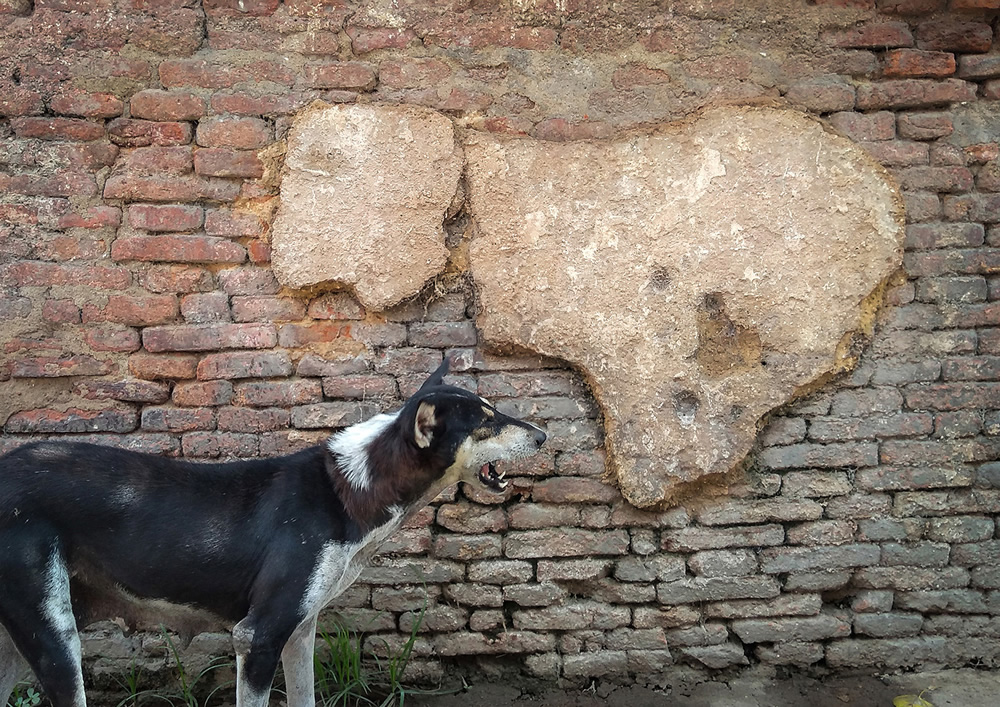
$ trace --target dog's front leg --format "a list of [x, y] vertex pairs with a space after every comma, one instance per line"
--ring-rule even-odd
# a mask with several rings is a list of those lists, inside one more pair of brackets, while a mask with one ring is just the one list
[[252, 613], [237, 624], [233, 630], [233, 641], [236, 654], [237, 680], [237, 707], [267, 707], [269, 701], [270, 689], [282, 650], [297, 625], [297, 619], [290, 622], [280, 621], [277, 626], [274, 621], [257, 621]]
[[287, 707], [315, 707], [314, 664], [315, 640], [317, 621], [317, 615], [304, 620], [296, 629], [284, 647], [281, 657], [285, 680]]

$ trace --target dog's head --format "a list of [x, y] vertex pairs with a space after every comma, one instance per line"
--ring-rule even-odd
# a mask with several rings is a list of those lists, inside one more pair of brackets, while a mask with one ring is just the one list
[[456, 482], [479, 483], [494, 491], [502, 491], [507, 485], [502, 468], [498, 471], [496, 463], [526, 458], [535, 453], [546, 439], [545, 432], [532, 424], [501, 413], [486, 400], [471, 392], [445, 384], [443, 380], [448, 371], [450, 361], [446, 359], [404, 406], [399, 417], [404, 434], [424, 461], [423, 466], [430, 473], [440, 474], [435, 484], [449, 485]]

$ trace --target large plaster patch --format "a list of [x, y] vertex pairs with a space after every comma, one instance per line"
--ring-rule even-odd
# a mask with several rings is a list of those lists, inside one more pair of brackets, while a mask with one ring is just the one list
[[279, 209], [272, 230], [273, 269], [282, 285], [298, 288], [329, 282], [352, 286], [365, 306], [381, 310], [418, 293], [424, 284], [443, 269], [448, 257], [443, 226], [444, 216], [456, 195], [463, 157], [450, 120], [440, 113], [413, 106], [350, 106], [329, 106], [308, 110], [298, 117], [289, 134]]
[[681, 484], [731, 470], [751, 449], [760, 419], [809, 384], [846, 365], [853, 333], [864, 328], [874, 292], [901, 265], [902, 213], [899, 196], [881, 168], [847, 140], [824, 131], [821, 124], [796, 112], [768, 109], [724, 108], [654, 134], [606, 142], [554, 143], [470, 133], [466, 143], [471, 210], [476, 230], [469, 257], [481, 300], [480, 330], [488, 342], [562, 358], [585, 373], [604, 412], [611, 467], [625, 496], [636, 506], [648, 507], [668, 500]]

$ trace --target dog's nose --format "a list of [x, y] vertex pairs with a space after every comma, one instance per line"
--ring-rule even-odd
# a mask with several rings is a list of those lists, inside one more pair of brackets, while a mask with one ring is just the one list
[[534, 439], [536, 447], [540, 447], [544, 443], [547, 438], [546, 433], [540, 429], [535, 428], [534, 435]]

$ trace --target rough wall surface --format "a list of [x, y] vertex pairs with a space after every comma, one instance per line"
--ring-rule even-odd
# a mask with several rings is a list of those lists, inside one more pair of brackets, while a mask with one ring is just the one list
[[299, 116], [289, 132], [279, 207], [271, 229], [272, 263], [278, 282], [294, 289], [329, 282], [352, 286], [363, 306], [381, 310], [419, 293], [427, 281], [442, 271], [448, 256], [442, 222], [457, 193], [463, 161], [451, 121], [441, 113], [414, 106], [379, 107], [351, 105], [313, 109]]
[[[191, 458], [272, 455], [323, 439], [330, 430], [397, 402], [447, 352], [461, 361], [456, 380], [547, 426], [552, 441], [501, 502], [461, 490], [429, 509], [393, 541], [388, 554], [345, 599], [346, 611], [380, 637], [408, 630], [426, 595], [429, 608], [416, 649], [416, 669], [430, 677], [478, 669], [586, 684], [590, 678], [650, 681], [684, 663], [704, 671], [755, 663], [840, 669], [942, 664], [995, 665], [1000, 655], [1000, 534], [1000, 280], [1000, 169], [996, 115], [1000, 69], [993, 46], [998, 3], [987, 0], [701, 2], [542, 4], [359, 3], [263, 0], [143, 3], [126, 0], [0, 2], [0, 415], [5, 449], [35, 438], [70, 435]], [[667, 513], [639, 513], [602, 481], [605, 450], [595, 407], [578, 377], [553, 360], [484, 353], [461, 282], [431, 301], [428, 292], [381, 315], [366, 311], [350, 294], [282, 290], [270, 265], [270, 218], [276, 190], [258, 153], [285, 137], [293, 114], [314, 100], [416, 104], [442, 110], [466, 128], [555, 140], [615, 136], [617, 131], [686, 116], [702, 106], [772, 102], [817, 115], [889, 168], [901, 186], [906, 209], [905, 274], [893, 287], [857, 370], [771, 417], [744, 482], [725, 490], [708, 487]], [[144, 641], [163, 666], [162, 643], [105, 627], [86, 638], [88, 665], [123, 671]], [[460, 213], [446, 228], [457, 259], [465, 216]], [[223, 651], [226, 640], [206, 635], [191, 650]]]
[[705, 112], [692, 122], [652, 135], [612, 141], [557, 143], [525, 139], [505, 140], [473, 132], [468, 150], [469, 211], [475, 225], [470, 265], [480, 298], [479, 328], [486, 342], [561, 358], [584, 372], [602, 409], [611, 472], [629, 503], [644, 508], [664, 503], [685, 484], [734, 469], [754, 444], [760, 419], [807, 385], [840, 367], [850, 347], [841, 343], [863, 328], [863, 304], [901, 264], [903, 231], [900, 198], [883, 171], [863, 151], [797, 112], [731, 107]]

